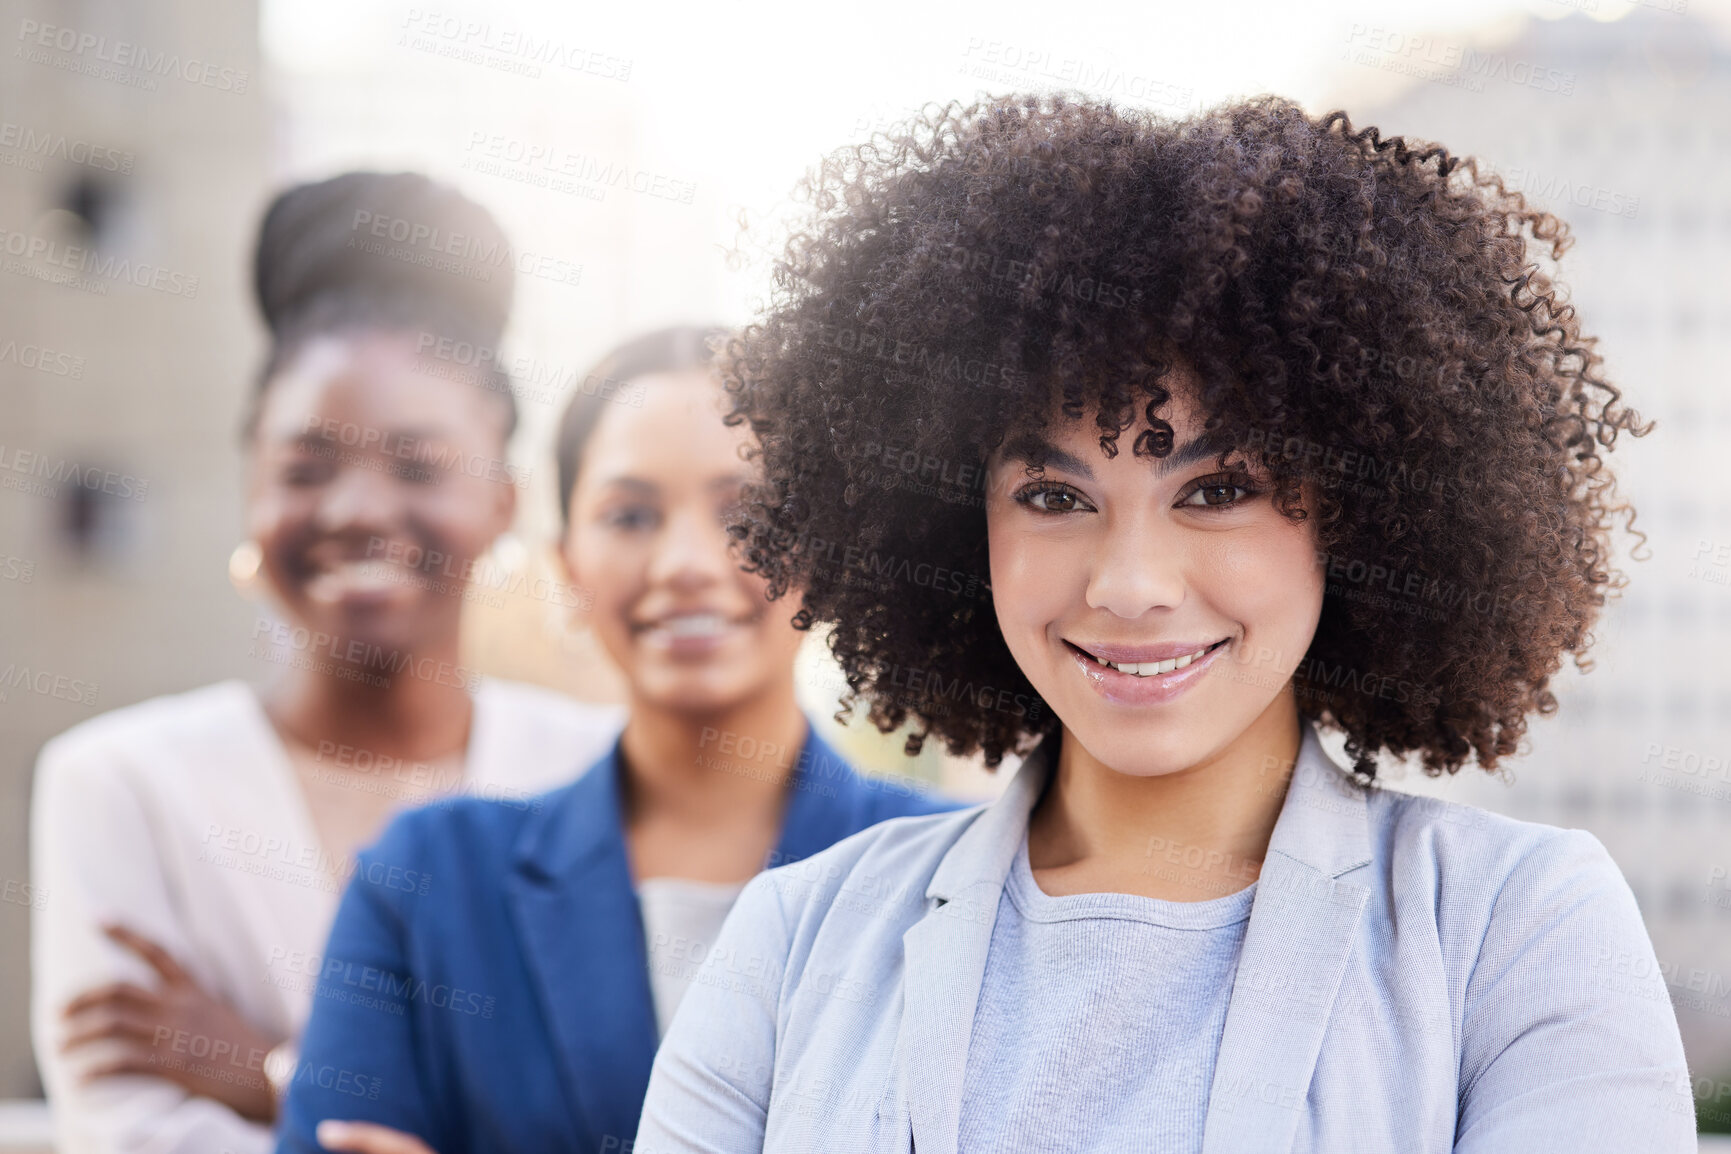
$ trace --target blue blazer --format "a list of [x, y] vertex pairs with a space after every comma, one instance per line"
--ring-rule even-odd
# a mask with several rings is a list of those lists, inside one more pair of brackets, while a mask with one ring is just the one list
[[[622, 1154], [634, 1134], [658, 1041], [642, 920], [627, 859], [621, 805], [618, 747], [570, 785], [528, 801], [457, 799], [404, 813], [359, 860], [334, 922], [325, 956], [304, 966], [317, 980], [314, 1005], [284, 1109], [278, 1151], [315, 1152], [314, 1128], [323, 1119], [374, 1121], [416, 1134], [440, 1154], [578, 1150]], [[769, 864], [798, 861], [888, 817], [946, 811], [960, 805], [899, 781], [861, 776], [812, 732], [795, 769], [779, 842]]]
[[[1590, 833], [1523, 822], [1456, 804], [1356, 784], [1307, 727], [1294, 773], [1265, 783], [1285, 793], [1253, 898], [1197, 1146], [1205, 1154], [1694, 1154], [1696, 1142], [1690, 1079], [1669, 994], [1631, 892], [1606, 850]], [[808, 860], [762, 873], [743, 890], [712, 952], [717, 973], [699, 974], [657, 1054], [634, 1154], [955, 1154], [971, 1032], [1003, 885], [1051, 766], [1043, 743], [992, 804], [955, 813], [884, 822]], [[763, 959], [761, 981], [725, 981], [727, 958]], [[1057, 1135], [1065, 1149], [1090, 1149], [1085, 1135]], [[1051, 982], [1086, 981], [1088, 975], [1052, 972]]]

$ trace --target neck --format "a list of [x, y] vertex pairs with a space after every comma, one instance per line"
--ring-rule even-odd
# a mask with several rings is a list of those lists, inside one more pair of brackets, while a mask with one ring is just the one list
[[786, 681], [726, 708], [697, 712], [677, 710], [646, 701], [634, 693], [620, 745], [626, 761], [628, 821], [635, 822], [651, 816], [685, 818], [705, 824], [722, 821], [764, 806], [779, 807], [786, 784], [793, 775], [810, 727], [798, 707], [791, 672]]
[[1241, 890], [1258, 877], [1301, 744], [1302, 730], [1294, 699], [1288, 690], [1227, 747], [1194, 766], [1158, 776], [1125, 775], [1100, 763], [1066, 732], [1052, 780], [1029, 822], [1029, 864], [1048, 892], [1127, 892], [1180, 901], [1204, 901]]
[[416, 649], [416, 666], [448, 673], [442, 677], [418, 677], [409, 669], [387, 674], [367, 671], [385, 684], [374, 684], [372, 678], [355, 680], [306, 670], [296, 670], [265, 695], [265, 710], [276, 728], [289, 738], [318, 750], [324, 741], [366, 750], [376, 755], [423, 761], [466, 751], [474, 706], [468, 690], [453, 672], [458, 667], [456, 642], [454, 637], [446, 644]]

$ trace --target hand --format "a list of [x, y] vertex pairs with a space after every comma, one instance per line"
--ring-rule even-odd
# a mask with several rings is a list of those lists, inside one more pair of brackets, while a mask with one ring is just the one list
[[164, 1078], [197, 1095], [221, 1101], [249, 1120], [274, 1122], [278, 1106], [262, 1065], [273, 1043], [254, 1030], [229, 1004], [203, 990], [163, 947], [119, 925], [108, 925], [103, 930], [113, 940], [140, 956], [161, 978], [158, 989], [148, 990], [126, 982], [112, 983], [80, 994], [62, 1012], [69, 1024], [63, 1051], [101, 1038], [121, 1044], [123, 1052], [86, 1072], [86, 1080], [114, 1074], [144, 1074]]
[[316, 1129], [316, 1138], [321, 1147], [329, 1151], [348, 1151], [354, 1154], [436, 1154], [415, 1135], [372, 1123], [334, 1121], [328, 1120], [319, 1123]]

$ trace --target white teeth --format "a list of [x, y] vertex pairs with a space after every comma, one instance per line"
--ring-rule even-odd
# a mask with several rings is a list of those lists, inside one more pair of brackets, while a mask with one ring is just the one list
[[352, 560], [338, 562], [328, 566], [311, 578], [304, 587], [309, 600], [330, 605], [339, 602], [346, 596], [384, 591], [403, 584], [410, 579], [404, 568], [393, 563], [374, 560]]
[[1100, 662], [1121, 672], [1137, 676], [1152, 676], [1171, 672], [1185, 667], [1207, 654], [1209, 647], [1204, 647], [1193, 653], [1177, 658], [1157, 662], [1125, 663]]
[[727, 623], [721, 616], [712, 614], [703, 614], [668, 618], [660, 626], [675, 637], [703, 637], [712, 636], [719, 633], [726, 627]]
[[645, 637], [653, 643], [665, 645], [677, 640], [704, 639], [719, 637], [733, 627], [733, 623], [723, 616], [716, 614], [690, 614], [666, 618], [645, 631]]

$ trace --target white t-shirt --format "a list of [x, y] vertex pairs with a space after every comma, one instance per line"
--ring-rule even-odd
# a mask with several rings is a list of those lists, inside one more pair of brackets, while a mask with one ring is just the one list
[[1192, 1154], [1201, 1149], [1212, 1078], [1256, 883], [1211, 901], [1178, 902], [1122, 893], [1045, 894], [1031, 873], [1025, 833], [1000, 898], [967, 1056], [957, 1150], [962, 1153], [1009, 1150], [1030, 1154], [1084, 1150], [1113, 1154], [1152, 1151]]
[[669, 877], [644, 879], [636, 885], [646, 937], [650, 986], [659, 1036], [664, 1036], [678, 1006], [698, 972], [744, 883], [712, 883]]

